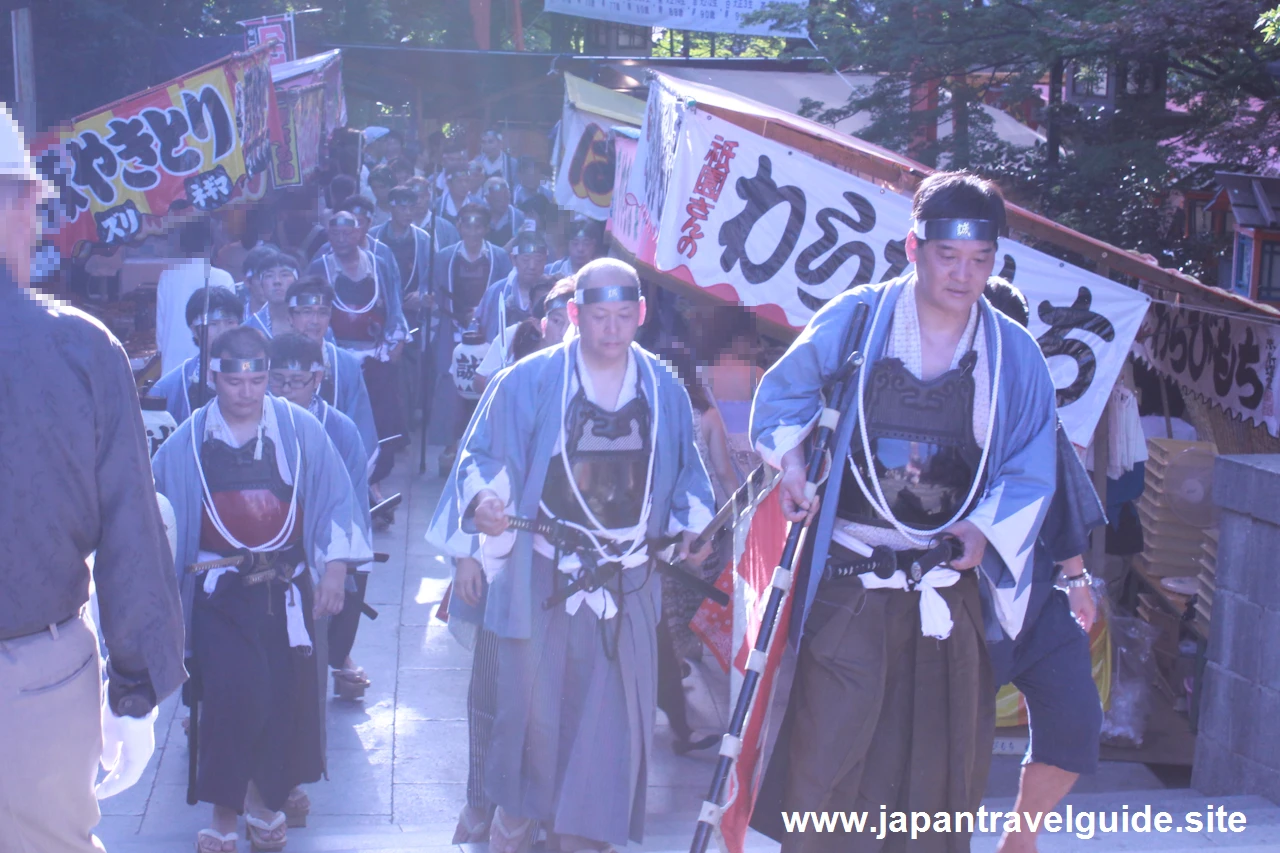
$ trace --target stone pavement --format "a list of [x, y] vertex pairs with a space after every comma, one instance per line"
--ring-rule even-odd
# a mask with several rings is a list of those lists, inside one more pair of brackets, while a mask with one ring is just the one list
[[[292, 853], [362, 851], [455, 851], [450, 841], [457, 813], [464, 802], [467, 767], [466, 693], [471, 657], [433, 616], [450, 575], [444, 560], [421, 538], [443, 483], [433, 469], [438, 449], [431, 449], [428, 474], [416, 476], [417, 458], [402, 458], [388, 485], [406, 496], [394, 526], [376, 537], [376, 549], [391, 553], [391, 561], [378, 566], [369, 583], [367, 601], [380, 613], [376, 621], [362, 621], [354, 656], [374, 681], [362, 704], [330, 700], [328, 721], [329, 781], [309, 786], [313, 809], [308, 828], [291, 830], [288, 848]], [[186, 712], [172, 698], [163, 705], [157, 730], [158, 750], [139, 785], [102, 805], [104, 814], [98, 833], [110, 853], [154, 853], [193, 849], [196, 830], [208, 825], [208, 807], [186, 805], [187, 748], [180, 721]], [[659, 725], [650, 782], [646, 841], [628, 850], [661, 851], [687, 850], [698, 806], [706, 793], [714, 756], [678, 757], [671, 752], [669, 731]], [[1280, 849], [1280, 809], [1260, 798], [1232, 798], [1221, 802], [1248, 812], [1251, 830], [1241, 835], [1112, 836], [1089, 843], [1064, 834], [1043, 839], [1041, 850], [1157, 848], [1166, 851], [1229, 847], [1238, 853]], [[1169, 788], [1144, 765], [1108, 763], [1097, 776], [1083, 781], [1070, 801], [1083, 808], [1153, 805], [1179, 813], [1204, 804], [1206, 798], [1184, 788]], [[989, 807], [1011, 806], [1017, 778], [1017, 759], [997, 756], [988, 788]], [[747, 843], [750, 853], [778, 850], [778, 845], [757, 835]], [[974, 851], [994, 851], [995, 835], [974, 838]]]

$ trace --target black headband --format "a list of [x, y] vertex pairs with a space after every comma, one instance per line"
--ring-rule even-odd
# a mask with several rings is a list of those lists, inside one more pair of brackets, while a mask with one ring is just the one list
[[309, 372], [322, 372], [325, 370], [324, 365], [313, 362], [309, 362], [309, 366], [296, 357], [290, 357], [288, 358], [272, 358], [270, 366], [272, 370], [289, 370]]
[[212, 372], [225, 373], [252, 373], [265, 372], [269, 369], [266, 357], [248, 359], [236, 358], [210, 358], [209, 367]]
[[325, 294], [317, 293], [299, 293], [288, 299], [288, 307], [295, 308], [309, 306], [316, 306], [331, 307], [333, 303]]
[[999, 237], [999, 229], [995, 221], [979, 219], [932, 219], [915, 221], [912, 232], [921, 240], [948, 240], [997, 241]]
[[580, 288], [575, 291], [575, 302], [580, 305], [591, 304], [601, 302], [638, 302], [641, 297], [640, 287], [633, 285], [613, 285], [609, 286]]
[[546, 313], [558, 309], [567, 309], [567, 306], [574, 297], [570, 294], [565, 293], [548, 302], [544, 303], [544, 310]]
[[193, 327], [207, 325], [211, 322], [223, 320], [232, 320], [239, 324], [242, 320], [242, 318], [222, 308], [215, 307], [204, 313], [193, 318], [189, 324], [189, 327]]

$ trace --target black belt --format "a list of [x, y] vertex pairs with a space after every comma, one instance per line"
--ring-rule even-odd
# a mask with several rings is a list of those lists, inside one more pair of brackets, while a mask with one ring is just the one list
[[78, 608], [75, 613], [55, 623], [50, 623], [33, 630], [12, 634], [0, 629], [0, 643], [28, 638], [44, 633], [50, 633], [56, 640], [57, 636], [57, 629], [61, 628], [80, 617], [81, 612]]
[[870, 557], [863, 557], [832, 541], [823, 574], [823, 580], [843, 580], [871, 571], [879, 578], [888, 579], [899, 569], [906, 575], [907, 589], [912, 591], [919, 584], [925, 573], [959, 556], [964, 551], [959, 541], [945, 534], [931, 549], [911, 549], [896, 551], [884, 545], [876, 546]]

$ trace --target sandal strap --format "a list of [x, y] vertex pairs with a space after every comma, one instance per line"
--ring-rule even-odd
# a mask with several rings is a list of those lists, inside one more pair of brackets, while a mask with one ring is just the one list
[[251, 828], [266, 832], [272, 832], [284, 826], [288, 816], [283, 812], [277, 812], [269, 823], [261, 819], [248, 814], [245, 815], [246, 824]]

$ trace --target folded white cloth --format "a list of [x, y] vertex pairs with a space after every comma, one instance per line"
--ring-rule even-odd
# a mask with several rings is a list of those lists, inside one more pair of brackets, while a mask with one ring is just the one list
[[[921, 593], [919, 605], [922, 635], [938, 639], [947, 639], [952, 631], [953, 623], [948, 605], [937, 590], [954, 585], [960, 578], [960, 572], [949, 568], [939, 566], [925, 573], [916, 587]], [[907, 578], [904, 571], [898, 569], [890, 578], [884, 579], [871, 572], [863, 573], [858, 576], [866, 589], [908, 589]]]
[[[613, 618], [617, 613], [617, 605], [612, 595], [606, 589], [602, 588], [590, 592], [583, 590], [576, 592], [565, 601], [565, 607], [568, 615], [574, 615], [584, 602], [593, 611], [599, 619], [607, 620]], [[579, 557], [575, 554], [569, 554], [561, 557], [557, 567], [562, 572], [575, 578], [582, 565]], [[641, 548], [639, 552], [629, 555], [620, 561], [624, 570], [644, 565], [648, 559], [647, 548]]]

